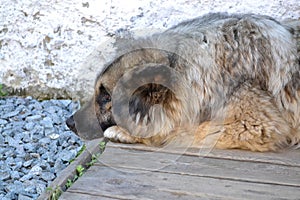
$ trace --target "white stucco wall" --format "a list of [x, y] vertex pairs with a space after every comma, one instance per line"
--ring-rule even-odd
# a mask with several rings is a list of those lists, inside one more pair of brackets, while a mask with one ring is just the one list
[[11, 0], [1, 0], [0, 9], [0, 82], [11, 88], [19, 89], [17, 93], [25, 91], [27, 95], [31, 95], [37, 98], [76, 98], [85, 99], [91, 92], [94, 79], [104, 62], [110, 59], [113, 53], [113, 48], [111, 44], [115, 34], [124, 34], [123, 30], [167, 28], [182, 20], [191, 18], [211, 12], [247, 13], [248, 12], [269, 15], [279, 20], [286, 19], [300, 19], [300, 0], [294, 0], [175, 0], [160, 0], [156, 1], [138, 0], [25, 0], [18, 1]]

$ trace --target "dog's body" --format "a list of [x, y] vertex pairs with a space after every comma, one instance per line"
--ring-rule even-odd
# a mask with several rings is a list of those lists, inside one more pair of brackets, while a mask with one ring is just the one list
[[[219, 148], [237, 148], [258, 151], [276, 150], [298, 144], [300, 139], [300, 74], [299, 55], [297, 51], [297, 41], [294, 36], [292, 28], [281, 24], [266, 16], [247, 15], [210, 14], [203, 17], [181, 23], [159, 34], [129, 42], [122, 49], [118, 57], [101, 72], [96, 81], [94, 98], [95, 114], [104, 132], [104, 136], [116, 141], [128, 143], [141, 143], [158, 146], [168, 144], [201, 147], [208, 137], [216, 136], [214, 142], [209, 142]], [[151, 70], [155, 72], [148, 76]], [[85, 138], [84, 133], [80, 135]]]

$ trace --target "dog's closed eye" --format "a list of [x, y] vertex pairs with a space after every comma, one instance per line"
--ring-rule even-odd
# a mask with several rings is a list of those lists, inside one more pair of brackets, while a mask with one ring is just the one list
[[98, 95], [97, 93], [96, 99], [96, 103], [95, 108], [97, 117], [101, 127], [103, 131], [109, 127], [115, 124], [112, 113], [111, 109], [112, 107], [112, 101], [111, 96], [102, 84], [99, 88]]
[[98, 104], [98, 105], [102, 106], [100, 105], [107, 103], [111, 101], [111, 97], [110, 95], [105, 88], [101, 85], [99, 89], [99, 93], [96, 100]]

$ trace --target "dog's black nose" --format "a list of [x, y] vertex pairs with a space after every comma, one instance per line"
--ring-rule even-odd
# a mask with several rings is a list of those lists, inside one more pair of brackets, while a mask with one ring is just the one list
[[69, 129], [75, 133], [77, 133], [77, 130], [75, 125], [75, 121], [73, 115], [67, 119], [66, 122], [67, 125]]

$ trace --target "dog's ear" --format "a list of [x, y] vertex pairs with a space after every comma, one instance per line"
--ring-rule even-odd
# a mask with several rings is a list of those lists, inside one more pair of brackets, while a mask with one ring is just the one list
[[153, 110], [152, 111], [153, 106], [164, 106], [168, 100], [170, 96], [170, 92], [169, 89], [159, 84], [152, 83], [141, 86], [137, 89], [132, 95], [129, 102], [129, 111], [130, 115], [136, 123], [144, 123], [145, 125], [151, 121], [151, 117]]
[[74, 114], [73, 118], [75, 122], [75, 126], [79, 137], [85, 140], [90, 140], [103, 137], [103, 132], [99, 124], [98, 120], [96, 116], [94, 104], [94, 99], [93, 99], [88, 102], [78, 111]]

